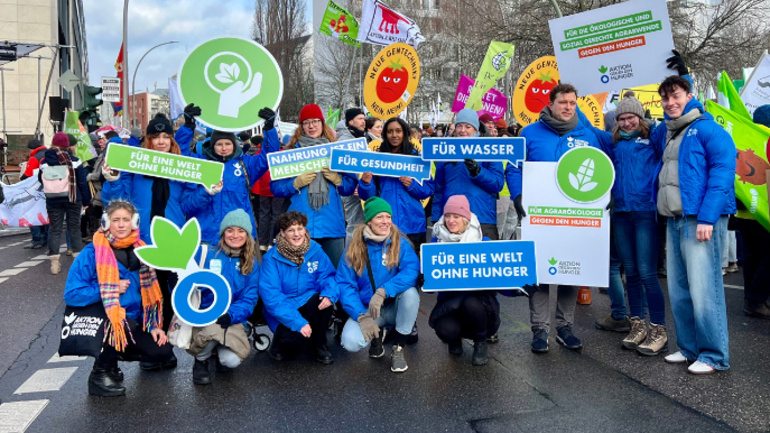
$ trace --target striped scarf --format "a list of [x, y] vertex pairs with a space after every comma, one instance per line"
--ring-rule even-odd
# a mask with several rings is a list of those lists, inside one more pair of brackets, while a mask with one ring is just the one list
[[[118, 239], [108, 231], [99, 230], [93, 237], [95, 252], [98, 281], [102, 300], [108, 320], [105, 326], [105, 340], [118, 351], [123, 352], [128, 344], [128, 336], [134, 341], [127, 326], [125, 309], [120, 306], [119, 299], [120, 295], [119, 288], [120, 275], [116, 258], [112, 248], [122, 249], [131, 246], [138, 247], [146, 245], [139, 237], [139, 230], [135, 230], [126, 238]], [[161, 327], [163, 323], [162, 310], [162, 295], [154, 269], [142, 264], [140, 268], [140, 280], [143, 314], [143, 329], [148, 332]]]

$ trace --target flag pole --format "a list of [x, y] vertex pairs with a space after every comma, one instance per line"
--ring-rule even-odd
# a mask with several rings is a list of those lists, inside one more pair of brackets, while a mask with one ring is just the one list
[[[358, 47], [354, 46], [354, 51], [352, 57], [351, 65], [350, 66], [346, 84], [344, 90], [348, 90], [349, 88], [350, 82], [355, 64], [356, 56], [356, 52], [355, 52], [357, 48]], [[344, 96], [340, 94], [340, 98], [339, 105], [341, 111], [344, 98]]]

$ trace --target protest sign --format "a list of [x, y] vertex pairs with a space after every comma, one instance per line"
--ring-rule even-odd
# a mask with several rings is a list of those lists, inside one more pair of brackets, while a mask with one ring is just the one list
[[632, 0], [621, 3], [549, 21], [552, 40], [563, 82], [571, 83], [583, 94], [599, 93], [657, 82], [671, 74], [666, 62], [674, 47], [667, 8], [665, 0]]
[[[493, 88], [489, 89], [482, 98], [482, 102], [483, 108], [478, 111], [479, 116], [488, 113], [497, 121], [504, 116], [508, 105], [508, 99], [503, 93]], [[457, 113], [464, 108], [476, 81], [465, 75], [461, 74], [451, 112]]]
[[73, 136], [77, 139], [77, 144], [73, 152], [81, 161], [88, 161], [96, 157], [97, 155], [88, 133], [79, 120], [79, 112], [75, 111], [67, 111], [65, 118], [64, 132]]
[[577, 98], [577, 104], [579, 109], [588, 119], [591, 124], [595, 127], [602, 130], [604, 129], [604, 121], [603, 104], [598, 101], [595, 95], [588, 95]]
[[231, 37], [224, 37], [207, 41], [192, 50], [181, 66], [178, 74], [179, 92], [183, 106], [193, 102], [202, 109], [202, 114], [197, 118], [205, 125], [218, 130], [236, 132], [251, 129], [264, 121], [258, 115], [259, 110], [266, 107], [276, 110], [283, 95], [283, 78], [277, 62], [267, 49], [251, 40]]
[[550, 92], [559, 82], [560, 76], [555, 56], [546, 56], [538, 59], [530, 64], [521, 75], [515, 86], [512, 101], [512, 109], [515, 117], [520, 125], [526, 126], [538, 120], [540, 112], [549, 103]]
[[319, 32], [323, 34], [339, 40], [355, 47], [359, 47], [360, 43], [357, 40], [359, 32], [359, 23], [353, 15], [344, 8], [340, 6], [333, 1], [329, 0], [328, 4], [325, 10]]
[[359, 139], [348, 140], [321, 145], [276, 152], [267, 155], [268, 163], [272, 181], [287, 178], [295, 177], [306, 172], [312, 171], [317, 172], [330, 165], [331, 155], [331, 149], [367, 150], [368, 146], [365, 138], [357, 138]]
[[45, 194], [36, 174], [35, 175], [12, 185], [6, 185], [0, 182], [0, 187], [5, 198], [0, 205], [0, 221], [4, 226], [19, 227], [26, 227], [47, 225], [49, 223], [47, 213]]
[[661, 98], [658, 92], [659, 83], [653, 84], [626, 89], [623, 89], [620, 93], [620, 100], [624, 99], [626, 92], [633, 91], [635, 95], [635, 98], [641, 102], [644, 110], [650, 110], [650, 115], [654, 118], [662, 119], [664, 115], [663, 109], [661, 103]]
[[747, 80], [741, 92], [740, 96], [749, 112], [753, 115], [755, 109], [763, 105], [770, 104], [770, 56], [765, 52]]
[[497, 241], [495, 242], [446, 243], [427, 243], [421, 245], [421, 270], [425, 279], [422, 290], [426, 292], [443, 291], [488, 290], [508, 290], [538, 283], [536, 264], [535, 243], [528, 241]]
[[424, 161], [460, 161], [466, 159], [473, 159], [477, 161], [509, 161], [518, 167], [521, 161], [526, 160], [526, 139], [521, 137], [480, 137], [468, 138], [443, 137], [439, 138], [424, 138], [422, 144], [423, 148], [421, 156]]
[[412, 46], [416, 48], [419, 43], [425, 41], [425, 39], [415, 21], [408, 17], [390, 8], [378, 0], [363, 0], [361, 24], [358, 36], [358, 41], [380, 45], [387, 45], [397, 43], [404, 43]]
[[475, 111], [479, 111], [483, 109], [482, 96], [498, 82], [505, 74], [510, 67], [515, 48], [512, 44], [496, 41], [492, 41], [480, 68], [471, 92], [465, 107], [471, 108]]
[[170, 153], [123, 145], [112, 142], [107, 148], [106, 163], [111, 169], [180, 181], [200, 184], [208, 188], [221, 182], [224, 169], [224, 164], [217, 162], [178, 155]]
[[[137, 247], [134, 251], [140, 261], [151, 268], [175, 272], [179, 280], [171, 296], [172, 307], [177, 318], [190, 326], [203, 327], [215, 323], [217, 319], [228, 311], [232, 298], [232, 292], [228, 282], [216, 269], [208, 270], [200, 268], [206, 263], [196, 263], [195, 256], [200, 247], [201, 239], [200, 226], [196, 218], [189, 219], [181, 229], [168, 219], [161, 217], [154, 217], [151, 224], [151, 233], [152, 245]], [[190, 305], [192, 290], [211, 290], [215, 296], [212, 305], [203, 310], [197, 305]]]
[[414, 48], [404, 43], [395, 43], [385, 48], [376, 54], [366, 74], [364, 85], [364, 99], [366, 107], [374, 117], [385, 120], [396, 116], [406, 108], [415, 94], [420, 78], [420, 64], [418, 56]]
[[610, 197], [610, 192], [614, 182], [614, 168], [611, 160], [600, 150], [590, 147], [577, 147], [565, 153], [558, 163], [546, 162], [525, 162], [523, 169], [523, 184], [522, 203], [528, 214], [522, 221], [522, 239], [534, 241], [537, 246], [538, 268], [538, 283], [545, 284], [583, 285], [607, 287], [609, 276], [609, 234], [610, 214], [605, 209]]
[[431, 177], [431, 162], [422, 160], [419, 156], [412, 156], [377, 152], [340, 149], [332, 149], [330, 169], [334, 171], [356, 173], [370, 172], [377, 176], [396, 177], [405, 176], [413, 178], [420, 184]]

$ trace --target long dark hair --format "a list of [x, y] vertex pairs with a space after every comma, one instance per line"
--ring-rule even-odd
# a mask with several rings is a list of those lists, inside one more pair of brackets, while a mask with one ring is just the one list
[[379, 148], [379, 152], [388, 153], [392, 153], [393, 146], [389, 142], [387, 135], [387, 131], [388, 125], [394, 122], [398, 123], [401, 127], [403, 132], [403, 137], [399, 153], [406, 155], [412, 155], [413, 151], [413, 145], [410, 139], [411, 138], [409, 125], [402, 119], [397, 117], [386, 120], [383, 126], [382, 139], [382, 143]]

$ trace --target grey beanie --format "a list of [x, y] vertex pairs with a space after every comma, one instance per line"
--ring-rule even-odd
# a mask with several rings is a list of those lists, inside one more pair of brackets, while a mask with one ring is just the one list
[[242, 209], [238, 208], [228, 213], [223, 219], [220, 225], [219, 235], [222, 236], [226, 229], [233, 226], [241, 228], [250, 235], [252, 234], [253, 227], [250, 219], [247, 213]]
[[642, 105], [640, 101], [633, 96], [629, 96], [623, 98], [617, 105], [615, 113], [615, 119], [617, 120], [622, 114], [631, 113], [637, 115], [640, 119], [644, 119], [644, 110]]

